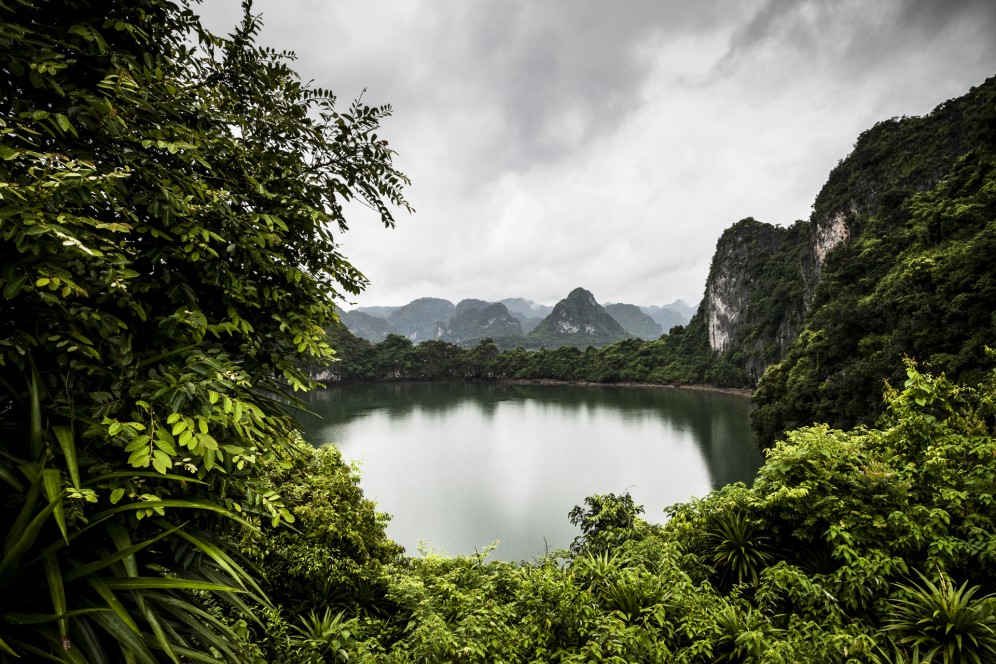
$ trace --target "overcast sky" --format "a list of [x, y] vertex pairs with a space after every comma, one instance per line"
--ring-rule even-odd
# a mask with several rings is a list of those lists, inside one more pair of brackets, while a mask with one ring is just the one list
[[[337, 93], [343, 109], [366, 88], [365, 102], [392, 105], [395, 111], [381, 133], [398, 153], [397, 164], [414, 181], [407, 194], [417, 213], [399, 215], [396, 229], [386, 230], [364, 210], [354, 210], [349, 232], [342, 237], [343, 252], [372, 282], [356, 305], [400, 305], [423, 295], [450, 299], [524, 297], [551, 305], [579, 285], [591, 290], [599, 301], [660, 305], [679, 299], [698, 304], [716, 241], [724, 229], [747, 215], [782, 226], [806, 217], [831, 168], [850, 151], [859, 133], [890, 116], [920, 115], [996, 74], [996, 3], [991, 0], [678, 0], [256, 0], [253, 7], [265, 24], [260, 43], [299, 54], [295, 67], [305, 79]], [[209, 29], [226, 34], [241, 14], [238, 0], [205, 0], [199, 9]]]

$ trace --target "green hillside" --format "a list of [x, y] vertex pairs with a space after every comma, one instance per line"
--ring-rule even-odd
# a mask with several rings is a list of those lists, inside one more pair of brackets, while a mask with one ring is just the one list
[[648, 340], [659, 338], [662, 332], [661, 326], [652, 318], [641, 310], [637, 305], [614, 303], [604, 305], [604, 310], [618, 322], [630, 336]]
[[565, 298], [556, 304], [552, 312], [526, 336], [532, 345], [554, 348], [571, 345], [583, 347], [604, 345], [624, 339], [630, 336], [623, 327], [600, 306], [590, 292], [582, 288], [576, 288]]
[[819, 420], [842, 426], [873, 422], [884, 406], [878, 397], [885, 382], [900, 386], [905, 378], [903, 357], [923, 359], [934, 370], [967, 384], [978, 382], [987, 363], [985, 347], [996, 342], [996, 79], [991, 79], [963, 97], [943, 104], [927, 117], [894, 119], [878, 124], [859, 138], [852, 153], [833, 172], [814, 204], [814, 221], [844, 215], [851, 238], [828, 255], [816, 282], [810, 284], [809, 310], [799, 335], [780, 363], [770, 369], [758, 385], [754, 423], [762, 440], [769, 440], [784, 430]]

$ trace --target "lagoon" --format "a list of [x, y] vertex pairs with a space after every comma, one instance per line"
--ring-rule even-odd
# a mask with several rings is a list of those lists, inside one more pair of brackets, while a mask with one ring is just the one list
[[386, 533], [413, 555], [419, 550], [467, 556], [499, 540], [491, 559], [528, 561], [548, 551], [567, 547], [579, 532], [568, 520], [568, 512], [591, 494], [630, 492], [650, 522], [663, 522], [665, 508], [733, 482], [751, 483], [763, 459], [752, 444], [749, 426], [750, 399], [739, 395], [672, 388], [453, 382], [350, 384], [313, 392], [306, 403], [312, 414], [299, 417], [306, 438], [312, 445], [337, 444], [346, 460], [359, 465], [363, 492], [393, 517]]

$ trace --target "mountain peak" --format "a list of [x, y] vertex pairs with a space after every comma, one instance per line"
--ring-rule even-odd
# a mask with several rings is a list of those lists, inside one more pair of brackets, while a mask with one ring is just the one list
[[604, 345], [630, 337], [623, 327], [598, 304], [591, 292], [579, 287], [575, 289], [565, 298], [556, 304], [553, 310], [528, 336], [537, 342], [554, 347], [565, 345]]

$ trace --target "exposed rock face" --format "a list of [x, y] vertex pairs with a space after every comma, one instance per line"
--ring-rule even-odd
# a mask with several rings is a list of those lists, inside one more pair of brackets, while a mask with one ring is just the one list
[[724, 232], [717, 245], [706, 286], [704, 301], [710, 347], [715, 351], [724, 352], [739, 338], [750, 319], [750, 305], [755, 296], [756, 280], [771, 256], [781, 248], [786, 236], [785, 230], [747, 217]]
[[582, 288], [576, 288], [563, 300], [557, 303], [551, 313], [527, 336], [532, 340], [553, 347], [564, 345], [603, 345], [624, 339], [630, 336], [622, 326], [600, 306], [590, 292]]
[[824, 265], [831, 251], [851, 240], [850, 220], [857, 216], [857, 208], [853, 205], [847, 210], [837, 209], [814, 220], [802, 257], [801, 266], [805, 287], [803, 302], [805, 311], [810, 308], [815, 289], [822, 277]]
[[815, 227], [813, 249], [816, 259], [817, 271], [821, 268], [825, 261], [828, 253], [833, 249], [847, 241], [851, 235], [846, 222], [846, 217], [842, 212], [838, 212], [831, 220], [829, 224], [821, 225], [819, 224]]

